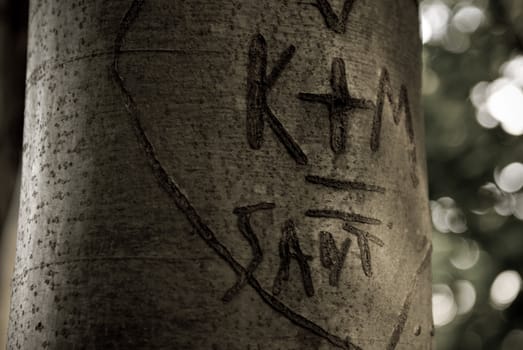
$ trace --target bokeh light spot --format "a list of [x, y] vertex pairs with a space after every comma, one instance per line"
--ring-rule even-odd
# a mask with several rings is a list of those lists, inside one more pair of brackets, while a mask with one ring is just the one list
[[520, 274], [516, 271], [512, 270], [506, 270], [508, 271], [501, 272], [495, 279], [491, 287], [490, 292], [490, 299], [492, 304], [494, 308], [502, 310], [508, 307], [515, 299], [520, 291], [522, 282]]
[[430, 202], [432, 218], [434, 227], [440, 232], [445, 233], [451, 232], [456, 233], [464, 233], [467, 229], [466, 218], [462, 210], [457, 207], [455, 201], [449, 197], [443, 197], [435, 201]]
[[460, 31], [464, 33], [471, 33], [477, 30], [482, 23], [484, 19], [484, 14], [482, 10], [477, 7], [473, 6], [464, 6], [457, 11], [453, 17], [452, 22], [455, 27]]
[[485, 106], [483, 106], [478, 109], [476, 114], [476, 118], [479, 124], [483, 127], [489, 129], [491, 129], [499, 125], [499, 121], [493, 118], [488, 111]]
[[471, 89], [470, 96], [471, 101], [476, 108], [480, 108], [485, 102], [487, 97], [487, 94], [489, 83], [485, 81], [482, 81], [478, 83]]
[[523, 119], [522, 115], [523, 107], [523, 91], [517, 86], [507, 79], [501, 78], [490, 84], [489, 89], [489, 96], [486, 103], [488, 111], [491, 115], [501, 123], [503, 129], [508, 133], [512, 135], [523, 135]]
[[446, 33], [442, 40], [443, 46], [448, 51], [455, 53], [462, 53], [469, 49], [470, 45], [470, 39], [468, 35], [461, 32], [451, 27]]
[[452, 291], [448, 285], [444, 284], [437, 284], [433, 286], [432, 297], [433, 315], [433, 319], [435, 327], [440, 327], [450, 323], [455, 318], [457, 311], [457, 306], [454, 299], [454, 295]]
[[509, 164], [502, 169], [496, 177], [496, 182], [499, 188], [506, 192], [510, 192], [511, 193], [519, 191], [523, 186], [523, 164], [518, 162], [514, 162]]
[[439, 0], [433, 0], [435, 1], [421, 3], [420, 12], [422, 35], [422, 40], [424, 44], [432, 41], [440, 41], [446, 34], [451, 11], [449, 7], [443, 2]]
[[480, 255], [480, 250], [478, 244], [474, 241], [465, 239], [461, 239], [459, 244], [456, 244], [456, 248], [454, 248], [453, 252], [449, 259], [452, 265], [458, 269], [462, 270], [466, 270], [472, 268], [478, 262]]
[[476, 291], [474, 287], [470, 281], [464, 280], [459, 280], [454, 283], [455, 289], [455, 297], [457, 305], [457, 314], [460, 315], [465, 314], [472, 310], [475, 304], [476, 300]]
[[519, 55], [502, 64], [501, 71], [503, 75], [519, 87], [523, 87], [523, 55]]

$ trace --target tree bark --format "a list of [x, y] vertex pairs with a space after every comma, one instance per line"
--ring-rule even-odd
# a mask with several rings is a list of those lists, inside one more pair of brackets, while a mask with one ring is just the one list
[[396, 349], [430, 349], [431, 340], [430, 236], [420, 100], [420, 44], [416, 1], [305, 1], [171, 0], [81, 1], [33, 0], [30, 12], [29, 59], [21, 209], [9, 339], [11, 349]]

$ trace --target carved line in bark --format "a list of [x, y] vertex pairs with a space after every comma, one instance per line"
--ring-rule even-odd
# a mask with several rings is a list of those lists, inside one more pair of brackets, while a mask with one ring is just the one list
[[359, 229], [347, 223], [343, 224], [343, 229], [348, 232], [354, 234], [357, 238], [357, 242], [360, 252], [360, 257], [362, 268], [364, 272], [367, 277], [371, 277], [373, 275], [371, 257], [368, 237], [369, 233], [365, 231]]
[[394, 100], [394, 94], [388, 70], [383, 68], [380, 75], [377, 97], [376, 98], [376, 107], [372, 125], [370, 147], [373, 152], [377, 152], [380, 147], [380, 140], [383, 118], [384, 104], [387, 99], [392, 108], [392, 112], [394, 124], [397, 125], [401, 122], [402, 111], [405, 116], [405, 127], [411, 148], [408, 152], [409, 161], [411, 164], [411, 179], [414, 187], [417, 187], [419, 183], [416, 173], [416, 166], [417, 162], [413, 123], [407, 87], [403, 83], [400, 87], [400, 92], [396, 103]]
[[348, 87], [344, 60], [340, 58], [333, 58], [331, 66], [331, 73], [330, 82], [333, 93], [329, 94], [298, 93], [298, 98], [304, 101], [318, 103], [327, 106], [329, 114], [330, 140], [331, 149], [336, 154], [342, 153], [346, 150], [348, 121], [350, 117], [350, 112], [357, 109], [374, 109], [374, 103], [369, 100], [354, 98], [350, 93]]
[[258, 204], [244, 207], [234, 208], [233, 213], [238, 216], [238, 226], [239, 230], [246, 239], [251, 247], [253, 257], [246, 270], [247, 271], [245, 276], [239, 276], [235, 285], [226, 292], [222, 299], [224, 302], [228, 302], [232, 300], [234, 296], [238, 294], [243, 287], [247, 284], [247, 276], [251, 276], [262, 261], [263, 257], [263, 253], [258, 239], [252, 228], [250, 220], [251, 214], [257, 211], [264, 210], [271, 210], [275, 208], [275, 203], [260, 203]]
[[329, 209], [312, 209], [306, 211], [305, 215], [309, 217], [318, 218], [323, 218], [338, 219], [344, 221], [343, 228], [344, 230], [351, 234], [356, 235], [358, 247], [360, 251], [360, 258], [363, 271], [367, 277], [371, 277], [373, 273], [372, 270], [371, 257], [369, 243], [371, 241], [381, 247], [384, 245], [383, 241], [377, 237], [372, 235], [368, 232], [359, 229], [353, 226], [351, 222], [355, 222], [374, 225], [380, 225], [381, 221], [377, 219], [367, 217], [357, 214]]
[[395, 104], [393, 89], [390, 80], [389, 71], [385, 68], [383, 68], [380, 76], [379, 83], [375, 114], [373, 124], [371, 142], [371, 149], [376, 152], [380, 147], [380, 136], [382, 123], [385, 98], [387, 98], [393, 109], [393, 120], [396, 125], [401, 121], [401, 112], [404, 111], [405, 117], [405, 125], [410, 143], [414, 143], [414, 132], [408, 94], [406, 86], [402, 84], [400, 88], [400, 93], [398, 97], [398, 101]]
[[[26, 88], [30, 88], [40, 80], [47, 73], [65, 65], [68, 64], [86, 59], [90, 59], [99, 57], [108, 56], [112, 57], [114, 55], [114, 51], [96, 51], [98, 52], [93, 52], [83, 55], [79, 55], [61, 59], [57, 57], [50, 58], [44, 61], [33, 69], [26, 80]], [[119, 54], [136, 53], [177, 54], [187, 54], [187, 50], [181, 50], [169, 48], [136, 48], [130, 49], [121, 50]], [[221, 53], [220, 51], [210, 50], [202, 50], [197, 53], [206, 54], [217, 54]]]
[[328, 0], [316, 0], [316, 4], [313, 4], [313, 6], [317, 7], [322, 15], [325, 21], [326, 26], [331, 30], [339, 34], [345, 34], [347, 27], [348, 17], [356, 0], [346, 0], [344, 3], [340, 18], [335, 14]]
[[304, 179], [311, 184], [315, 184], [339, 190], [345, 190], [349, 191], [354, 190], [358, 190], [372, 192], [385, 193], [386, 189], [383, 187], [379, 186], [356, 181], [348, 181], [329, 178], [319, 176], [307, 175]]
[[196, 258], [187, 258], [179, 259], [178, 257], [160, 256], [142, 256], [138, 255], [136, 256], [99, 256], [79, 257], [74, 259], [62, 261], [54, 261], [46, 263], [42, 261], [41, 263], [32, 266], [24, 269], [20, 272], [14, 275], [12, 278], [13, 281], [26, 277], [29, 272], [39, 269], [49, 268], [55, 266], [59, 266], [71, 264], [75, 264], [80, 262], [84, 262], [117, 261], [130, 261], [132, 260], [144, 262], [165, 262], [174, 263], [180, 261], [184, 261], [190, 259], [196, 260]]
[[386, 68], [382, 68], [379, 79], [376, 102], [365, 99], [354, 98], [349, 91], [347, 83], [345, 63], [342, 58], [333, 58], [331, 66], [331, 73], [330, 82], [333, 93], [327, 94], [299, 93], [298, 98], [304, 101], [323, 104], [328, 107], [330, 130], [330, 143], [332, 151], [336, 154], [343, 153], [346, 148], [346, 143], [349, 113], [356, 109], [373, 109], [374, 113], [371, 130], [370, 145], [371, 150], [374, 154], [380, 149], [381, 139], [381, 131], [383, 122], [385, 101], [388, 101], [392, 108], [393, 124], [398, 125], [401, 121], [401, 117], [405, 114], [405, 127], [411, 148], [407, 152], [408, 160], [411, 166], [410, 175], [414, 187], [418, 186], [419, 180], [416, 174], [417, 156], [414, 136], [414, 130], [408, 92], [406, 85], [402, 83], [397, 101], [394, 101], [394, 91], [390, 79], [389, 73]]
[[429, 242], [426, 246], [424, 255], [422, 260], [419, 266], [414, 275], [414, 281], [412, 286], [409, 292], [406, 296], [396, 323], [393, 329], [392, 334], [386, 349], [389, 350], [394, 350], [398, 344], [405, 327], [412, 302], [413, 297], [417, 287], [421, 273], [427, 268], [430, 263], [430, 260], [432, 251], [432, 247]]
[[[333, 31], [338, 34], [343, 34], [347, 31], [347, 26], [348, 18], [352, 10], [354, 4], [357, 0], [345, 0], [342, 11], [340, 17], [337, 16], [331, 6], [328, 0], [316, 0], [316, 3], [310, 4], [315, 7], [317, 7], [324, 19], [327, 28]], [[419, 7], [419, 0], [412, 0], [415, 6], [417, 11]]]
[[342, 243], [340, 249], [337, 248], [335, 241], [331, 233], [326, 231], [320, 231], [320, 259], [323, 266], [330, 270], [329, 277], [329, 283], [331, 286], [338, 287], [342, 268], [349, 250], [351, 243], [350, 238], [346, 238]]
[[283, 281], [288, 281], [291, 258], [294, 258], [297, 262], [299, 266], [304, 289], [308, 297], [314, 296], [314, 288], [311, 275], [310, 267], [308, 261], [312, 260], [312, 257], [303, 253], [300, 246], [296, 231], [296, 226], [292, 220], [287, 220], [282, 229], [282, 235], [279, 246], [280, 265], [273, 284], [273, 294], [278, 296], [281, 292], [281, 286]]
[[308, 163], [307, 157], [297, 142], [293, 139], [268, 105], [267, 96], [281, 74], [285, 68], [290, 62], [295, 53], [296, 49], [293, 45], [289, 46], [280, 56], [269, 75], [267, 75], [267, 61], [268, 53], [266, 40], [261, 34], [257, 34], [252, 38], [249, 50], [249, 63], [247, 69], [247, 137], [249, 145], [252, 149], [257, 150], [261, 148], [264, 138], [264, 128], [265, 116], [270, 127], [283, 145], [291, 157], [295, 160], [297, 164], [304, 165]]
[[336, 335], [330, 333], [318, 325], [297, 313], [264, 289], [253, 275], [248, 274], [247, 270], [234, 258], [230, 252], [216, 237], [214, 233], [204, 222], [195, 209], [181, 191], [175, 181], [167, 172], [158, 158], [153, 145], [142, 126], [138, 107], [132, 96], [126, 87], [118, 67], [121, 50], [126, 34], [138, 16], [145, 0], [133, 0], [129, 8], [124, 15], [117, 32], [114, 44], [114, 56], [111, 71], [113, 79], [120, 90], [139, 143], [143, 150], [153, 173], [159, 184], [173, 200], [178, 209], [184, 214], [197, 233], [214, 252], [231, 267], [239, 278], [245, 278], [249, 284], [267, 305], [296, 325], [301, 327], [324, 339], [339, 348], [350, 350], [361, 350], [361, 348], [350, 341], [348, 337], [344, 340]]
[[306, 211], [305, 215], [311, 217], [320, 218], [324, 218], [339, 219], [348, 222], [354, 222], [373, 225], [380, 225], [382, 224], [381, 220], [374, 218], [368, 217], [353, 213], [336, 210], [328, 209], [311, 209]]

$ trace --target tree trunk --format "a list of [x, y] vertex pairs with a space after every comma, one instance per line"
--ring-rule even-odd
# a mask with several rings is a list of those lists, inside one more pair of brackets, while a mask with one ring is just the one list
[[416, 1], [306, 1], [172, 0], [81, 1], [33, 0], [30, 13], [30, 40], [21, 210], [9, 338], [11, 349], [396, 349], [430, 349], [431, 340], [430, 234], [420, 105], [420, 45]]

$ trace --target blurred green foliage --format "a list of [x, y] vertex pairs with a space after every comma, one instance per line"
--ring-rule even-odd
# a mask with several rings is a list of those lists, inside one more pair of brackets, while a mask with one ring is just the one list
[[433, 301], [436, 330], [436, 349], [486, 350], [494, 349], [511, 350], [523, 349], [523, 295], [520, 291], [523, 265], [523, 172], [523, 96], [523, 0], [423, 0], [419, 6], [423, 32], [424, 50], [423, 90], [431, 204], [434, 230], [433, 277]]

